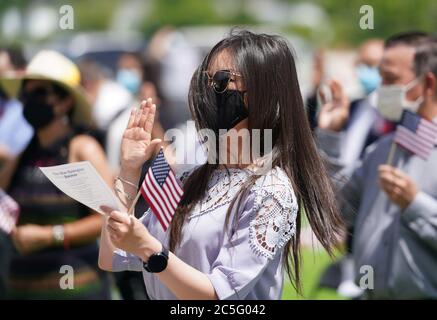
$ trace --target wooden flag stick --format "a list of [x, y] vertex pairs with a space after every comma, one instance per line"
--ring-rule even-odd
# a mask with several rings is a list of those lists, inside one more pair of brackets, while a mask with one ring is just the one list
[[137, 203], [141, 194], [141, 186], [140, 188], [136, 195], [130, 208], [128, 212], [128, 215], [132, 215], [134, 211], [136, 203]]
[[388, 165], [392, 165], [393, 160], [395, 152], [396, 152], [397, 144], [393, 142], [391, 146], [389, 154], [387, 159], [387, 163]]

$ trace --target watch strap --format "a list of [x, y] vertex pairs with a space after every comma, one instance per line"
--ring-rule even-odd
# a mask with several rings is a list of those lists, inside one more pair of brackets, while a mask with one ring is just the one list
[[163, 245], [162, 244], [162, 249], [161, 254], [163, 254], [168, 260], [169, 256], [169, 249], [168, 249]]
[[159, 255], [164, 256], [167, 260], [168, 262], [169, 256], [169, 249], [167, 249], [163, 244], [162, 246], [162, 251], [160, 252], [158, 252], [149, 257], [149, 261], [145, 262], [143, 262], [143, 266], [146, 271], [151, 273], [158, 272], [154, 270], [151, 270], [148, 264], [148, 263], [153, 256]]

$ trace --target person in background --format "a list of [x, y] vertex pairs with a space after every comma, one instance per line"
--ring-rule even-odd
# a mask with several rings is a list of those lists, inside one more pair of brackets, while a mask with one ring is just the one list
[[317, 126], [318, 102], [318, 92], [322, 83], [324, 77], [325, 69], [325, 49], [321, 48], [317, 48], [313, 54], [313, 61], [311, 81], [312, 83], [312, 89], [305, 99], [305, 107], [306, 105], [308, 119], [310, 123], [311, 129], [314, 130]]
[[[328, 160], [335, 180], [342, 179], [338, 177], [350, 176], [355, 168], [360, 164], [366, 149], [381, 137], [393, 131], [395, 127], [396, 120], [387, 116], [383, 116], [384, 112], [378, 107], [378, 89], [381, 83], [392, 84], [392, 79], [385, 74], [379, 74], [379, 67], [384, 51], [384, 43], [376, 39], [372, 39], [363, 43], [359, 50], [356, 72], [364, 91], [368, 94], [365, 98], [354, 101], [349, 104], [348, 100], [340, 83], [332, 81], [330, 85], [332, 101], [323, 105], [318, 118], [318, 127], [316, 131], [319, 148]], [[354, 298], [361, 295], [362, 290], [355, 285], [354, 280], [355, 276], [353, 259], [351, 255], [354, 230], [351, 226], [347, 235], [346, 248], [348, 253], [340, 263], [341, 279], [337, 289], [339, 294], [346, 297]], [[427, 39], [428, 35], [421, 32], [412, 32], [400, 36], [399, 40], [413, 47], [417, 46]]]
[[154, 82], [157, 88], [161, 101], [161, 109], [160, 122], [165, 130], [174, 128], [190, 119], [190, 113], [186, 98], [188, 94], [190, 80], [192, 75], [201, 59], [200, 54], [196, 48], [189, 42], [183, 33], [171, 27], [163, 27], [156, 32], [151, 39], [146, 49], [145, 56], [147, 60], [153, 62], [153, 64], [159, 71], [159, 76], [157, 76]]
[[[13, 163], [0, 173], [0, 187], [6, 190], [20, 206], [21, 211], [16, 228], [12, 231], [11, 238], [16, 250], [10, 265], [8, 284], [8, 297], [14, 299], [109, 299], [108, 275], [98, 269], [97, 262], [98, 252], [97, 237], [103, 224], [99, 214], [90, 210], [62, 193], [42, 173], [38, 167], [58, 165], [78, 161], [90, 161], [107, 183], [112, 186], [112, 181], [103, 150], [95, 140], [81, 131], [79, 127], [87, 126], [91, 120], [91, 109], [80, 88], [80, 74], [77, 66], [56, 51], [41, 51], [31, 60], [23, 77], [10, 79], [11, 86], [20, 90], [18, 94], [23, 104], [24, 116], [34, 129], [35, 133], [30, 143], [24, 151]], [[74, 289], [64, 289], [60, 286], [62, 274], [59, 269], [66, 265], [74, 269]]]
[[[3, 88], [2, 78], [7, 75], [19, 74], [23, 72], [27, 63], [20, 50], [8, 48], [0, 48], [0, 171], [4, 165], [9, 163], [26, 147], [33, 135], [33, 129], [24, 118], [22, 114], [22, 106], [19, 101], [10, 97]], [[0, 299], [4, 298], [6, 294], [6, 289], [12, 250], [12, 245], [8, 236], [0, 229]]]
[[[383, 40], [371, 39], [363, 43], [358, 50], [358, 55], [356, 63], [356, 73], [365, 94], [364, 98], [355, 100], [350, 103], [341, 84], [335, 80], [329, 80], [328, 85], [331, 95], [331, 101], [327, 101], [322, 91], [321, 98], [322, 104], [316, 120], [317, 126], [316, 132], [320, 141], [323, 139], [322, 143], [328, 143], [338, 135], [341, 135], [339, 154], [329, 158], [331, 166], [331, 170], [335, 172], [346, 167], [350, 167], [357, 163], [361, 158], [364, 152], [365, 148], [371, 144], [384, 134], [390, 132], [394, 126], [386, 123], [387, 121], [382, 118], [376, 110], [376, 89], [379, 87], [381, 80], [378, 69], [383, 53]], [[345, 108], [331, 108], [337, 104], [341, 104]], [[328, 157], [331, 150], [326, 150]]]
[[8, 75], [17, 74], [22, 74], [26, 67], [27, 62], [23, 55], [21, 49], [17, 48], [0, 48], [0, 75], [10, 74]]
[[[356, 104], [350, 104], [341, 84], [335, 81], [331, 81], [330, 86], [332, 101], [327, 101], [322, 98], [322, 105], [318, 115], [316, 132], [319, 148], [324, 154], [330, 164], [334, 174], [340, 171], [345, 174], [348, 169], [353, 170], [359, 163], [368, 147], [384, 135], [393, 131], [399, 116], [399, 108], [395, 109], [400, 101], [390, 101], [391, 95], [389, 86], [397, 83], [391, 74], [380, 73], [381, 78], [379, 82], [387, 85], [383, 87], [372, 86], [376, 88], [363, 100], [358, 100]], [[429, 39], [429, 34], [415, 31], [400, 34], [397, 41], [411, 47], [416, 48]], [[391, 108], [395, 108], [394, 117]], [[373, 45], [378, 43], [372, 40]], [[367, 84], [368, 88], [373, 87]]]
[[116, 77], [116, 81], [121, 85], [127, 89], [133, 96], [137, 96], [140, 90], [144, 77], [142, 60], [138, 53], [128, 52], [122, 54], [119, 59], [117, 64]]
[[130, 91], [116, 81], [109, 78], [102, 68], [97, 62], [90, 60], [84, 60], [79, 63], [79, 68], [82, 76], [81, 80], [81, 84], [85, 90], [89, 101], [92, 107], [92, 116], [95, 129], [100, 132], [98, 133], [99, 139], [103, 146], [106, 144], [105, 139], [107, 130], [111, 123], [125, 110], [133, 103], [134, 98]]
[[22, 106], [19, 101], [9, 96], [6, 92], [4, 86], [1, 82], [2, 77], [20, 74], [25, 70], [26, 62], [19, 49], [10, 49], [0, 48], [0, 166], [7, 161], [17, 156], [27, 145], [33, 135], [33, 129], [24, 118], [22, 114]]
[[[117, 71], [117, 75], [124, 70], [131, 70], [128, 72], [139, 73], [141, 76], [135, 92], [133, 105], [139, 105], [141, 101], [151, 98], [158, 107], [160, 109], [162, 101], [158, 95], [157, 87], [149, 76], [149, 70], [146, 63], [141, 60], [139, 55], [133, 53], [123, 54], [119, 61], [119, 65], [120, 69]], [[112, 170], [117, 175], [120, 167], [120, 150], [122, 135], [127, 125], [131, 110], [129, 108], [124, 110], [115, 117], [107, 129], [105, 150], [107, 151], [108, 161]], [[163, 139], [164, 135], [164, 131], [158, 118], [152, 132], [153, 137]], [[116, 79], [120, 79], [118, 75]]]
[[356, 73], [359, 81], [366, 96], [368, 95], [378, 88], [381, 82], [381, 78], [379, 72], [379, 65], [382, 58], [384, 45], [384, 41], [380, 39], [371, 39], [362, 43], [358, 50], [358, 55], [356, 63]]
[[[324, 59], [322, 50], [318, 50], [314, 58], [314, 71], [313, 80], [316, 90], [314, 94], [307, 99], [309, 118], [318, 138], [318, 142], [324, 147], [319, 149], [327, 159], [332, 177], [340, 170], [344, 168], [350, 168], [360, 161], [365, 148], [385, 132], [383, 125], [387, 122], [378, 113], [375, 108], [375, 92], [381, 81], [378, 68], [383, 52], [383, 41], [378, 39], [371, 39], [362, 43], [357, 52], [355, 71], [365, 97], [350, 102], [344, 91], [343, 86], [337, 81], [332, 79], [326, 84], [331, 98], [329, 104], [323, 91], [318, 92], [321, 87], [324, 70]], [[361, 294], [361, 290], [354, 285], [353, 262], [351, 256], [347, 253], [340, 262], [330, 265], [322, 276], [320, 282], [327, 283], [329, 287], [337, 289], [339, 294], [345, 297], [354, 298]], [[333, 154], [329, 144], [330, 141], [337, 138], [337, 136], [341, 136], [338, 148], [338, 154]], [[346, 242], [346, 250], [350, 253], [352, 237], [352, 230], [349, 230]], [[340, 104], [346, 107], [341, 109], [332, 108], [333, 104]], [[334, 274], [339, 276], [340, 281], [332, 279]], [[317, 107], [320, 101], [324, 102], [319, 111]], [[319, 92], [321, 98], [318, 102], [317, 96]]]
[[[437, 299], [437, 274], [435, 270], [437, 263], [437, 176], [434, 171], [437, 164], [437, 148], [433, 149], [429, 158], [424, 160], [401, 147], [397, 147], [391, 162], [387, 164], [389, 152], [393, 143], [393, 133], [383, 137], [367, 150], [364, 160], [345, 181], [340, 190], [338, 199], [342, 213], [348, 224], [354, 231], [352, 255], [354, 260], [356, 281], [362, 276], [361, 270], [362, 266], [371, 266], [373, 287], [365, 289], [364, 298], [373, 299]], [[383, 80], [378, 95], [379, 110], [393, 121], [399, 121], [403, 110], [407, 109], [430, 121], [437, 122], [437, 41], [421, 33], [407, 33], [391, 37], [385, 43], [384, 55], [380, 65], [380, 72]]]

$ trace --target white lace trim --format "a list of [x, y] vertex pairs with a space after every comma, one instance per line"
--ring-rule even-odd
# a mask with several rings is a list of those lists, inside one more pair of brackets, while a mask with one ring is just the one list
[[206, 196], [195, 208], [189, 218], [190, 219], [213, 211], [220, 207], [230, 204], [238, 192], [245, 181], [250, 175], [248, 171], [237, 169], [229, 169], [229, 174], [225, 169], [221, 169], [214, 172], [208, 184]]
[[297, 202], [289, 180], [286, 174], [281, 169], [275, 168], [265, 177], [258, 179], [253, 188], [255, 192], [255, 197], [252, 217], [249, 229], [250, 246], [255, 253], [269, 259], [273, 259], [277, 251], [283, 247], [294, 235], [296, 230], [296, 220], [298, 209]]
[[[249, 228], [249, 239], [251, 249], [257, 254], [272, 260], [277, 251], [283, 247], [294, 235], [296, 231], [296, 220], [298, 209], [297, 201], [288, 177], [282, 169], [278, 168], [274, 168], [266, 175], [259, 178], [251, 189], [251, 193], [255, 193], [254, 203], [251, 220]], [[225, 170], [216, 170], [209, 181], [207, 195], [195, 208], [189, 219], [211, 212], [222, 206], [229, 205], [251, 173], [248, 171], [237, 169], [230, 169], [229, 173]]]

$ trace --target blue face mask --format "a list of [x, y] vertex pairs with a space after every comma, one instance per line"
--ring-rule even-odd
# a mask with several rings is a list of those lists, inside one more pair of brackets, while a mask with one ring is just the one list
[[141, 78], [139, 73], [134, 70], [128, 69], [119, 69], [117, 72], [116, 77], [116, 81], [127, 89], [133, 94], [135, 94], [138, 92], [141, 82]]
[[362, 64], [361, 64], [357, 66], [356, 70], [358, 78], [366, 93], [367, 94], [371, 93], [373, 91], [377, 88], [378, 88], [381, 82], [381, 78], [378, 70], [377, 67], [372, 67]]

